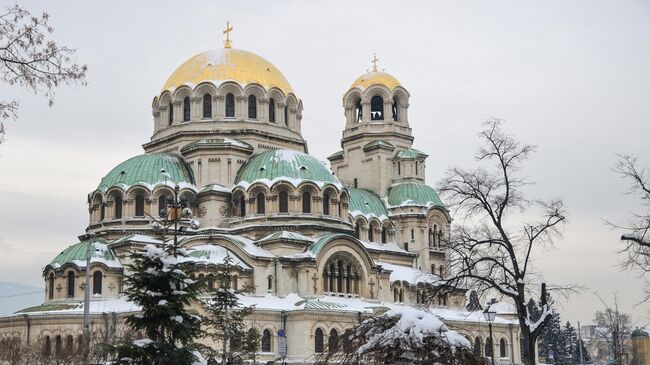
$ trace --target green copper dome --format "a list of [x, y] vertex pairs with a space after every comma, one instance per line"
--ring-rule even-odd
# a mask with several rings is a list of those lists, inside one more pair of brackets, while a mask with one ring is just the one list
[[297, 187], [297, 186], [306, 181], [315, 183], [321, 188], [325, 185], [333, 185], [341, 189], [342, 186], [340, 182], [333, 174], [330, 169], [317, 159], [307, 154], [295, 151], [287, 150], [269, 150], [253, 156], [239, 169], [234, 184], [246, 188], [255, 183], [261, 183], [270, 186], [279, 181], [286, 181]]
[[390, 187], [388, 193], [388, 203], [390, 207], [407, 206], [416, 206], [437, 207], [444, 208], [444, 205], [433, 188], [421, 183], [406, 182], [404, 183], [396, 184]]
[[[88, 241], [82, 241], [67, 248], [57, 255], [48, 266], [57, 269], [66, 264], [73, 264], [80, 268], [86, 267], [86, 254], [88, 245]], [[116, 254], [105, 242], [97, 240], [92, 243], [92, 249], [91, 263], [102, 263], [111, 268], [121, 268], [122, 266]]]
[[365, 189], [347, 188], [349, 195], [349, 211], [352, 216], [356, 218], [357, 216], [362, 215], [368, 219], [374, 217], [383, 220], [388, 218], [388, 212], [379, 196], [373, 192]]
[[190, 186], [193, 187], [195, 183], [194, 177], [191, 169], [185, 160], [178, 156], [164, 153], [151, 153], [133, 157], [121, 163], [110, 171], [101, 181], [97, 189], [103, 191], [115, 186], [123, 188], [125, 190], [134, 185], [144, 185], [151, 189], [159, 184], [165, 184], [170, 186], [179, 185], [181, 188]]

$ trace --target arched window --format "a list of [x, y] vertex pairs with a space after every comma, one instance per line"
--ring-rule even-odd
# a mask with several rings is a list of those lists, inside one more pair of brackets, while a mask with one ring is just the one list
[[383, 114], [383, 98], [380, 96], [376, 95], [371, 98], [371, 120], [382, 120], [384, 119]]
[[402, 175], [401, 174], [401, 164], [399, 161], [397, 165], [398, 169], [398, 176]]
[[315, 353], [322, 353], [324, 349], [324, 336], [323, 332], [319, 327], [315, 332]]
[[382, 227], [381, 232], [381, 242], [383, 243], [387, 243], [387, 236], [386, 227]]
[[418, 169], [418, 165], [419, 167], [418, 161], [415, 161], [415, 172], [416, 176], [419, 174]]
[[273, 284], [273, 276], [271, 275], [270, 274], [267, 278], [267, 290], [270, 291], [272, 290]]
[[499, 349], [500, 357], [503, 358], [507, 357], [507, 350], [506, 343], [505, 339], [502, 338], [500, 341], [499, 345]]
[[257, 214], [265, 214], [265, 195], [262, 193], [258, 193], [256, 198], [257, 210]]
[[408, 242], [405, 242], [404, 245], [404, 249], [405, 251], [409, 251], [409, 246]]
[[433, 241], [432, 240], [433, 246], [434, 247], [435, 247], [439, 245], [438, 240], [436, 236], [438, 235], [436, 235], [438, 228], [437, 230], [437, 225], [434, 225], [433, 227], [433, 231], [431, 232]]
[[225, 101], [225, 117], [235, 117], [235, 98], [233, 94], [229, 92], [226, 96]]
[[265, 329], [262, 334], [261, 344], [262, 348], [262, 352], [266, 352], [268, 353], [272, 351], [271, 348], [272, 348], [271, 343], [271, 332], [267, 329]]
[[282, 213], [288, 213], [288, 193], [285, 191], [280, 191], [279, 194], [279, 212]]
[[75, 274], [72, 270], [67, 273], [67, 296], [70, 298], [74, 297], [75, 293]]
[[239, 209], [240, 217], [245, 217], [246, 213], [246, 202], [244, 197], [243, 194], [240, 198], [239, 203]]
[[488, 337], [486, 340], [484, 353], [486, 357], [488, 357], [492, 356], [493, 352], [493, 348], [492, 343], [490, 338]]
[[482, 342], [480, 337], [476, 337], [474, 344], [474, 353], [480, 356], [482, 352]]
[[428, 239], [429, 247], [434, 247], [434, 233], [433, 229], [429, 228], [428, 233]]
[[248, 118], [251, 119], [257, 119], [257, 100], [255, 95], [249, 95], [248, 100]]
[[359, 294], [361, 284], [361, 280], [363, 272], [361, 266], [353, 256], [347, 253], [340, 252], [331, 256], [328, 260], [325, 266], [322, 274], [323, 278], [323, 292], [329, 293], [350, 294]]
[[328, 343], [328, 348], [329, 352], [334, 352], [338, 348], [339, 340], [339, 335], [336, 329], [332, 329], [330, 332]]
[[361, 99], [358, 99], [356, 105], [355, 104], [356, 114], [356, 123], [359, 123], [362, 119], [362, 110]]
[[48, 289], [49, 299], [53, 299], [54, 295], [54, 274], [52, 273], [50, 273], [49, 278], [49, 287]]
[[442, 279], [444, 271], [444, 267], [445, 266], [441, 265], [439, 267], [439, 275]]
[[114, 214], [114, 219], [121, 219], [122, 217], [122, 211], [123, 203], [122, 198], [120, 195], [116, 195], [114, 198], [115, 209]]
[[404, 302], [403, 297], [403, 288], [400, 288], [399, 291], [399, 302]]
[[139, 194], [135, 196], [135, 216], [138, 217], [144, 217], [144, 205], [145, 201], [144, 196], [145, 195]]
[[374, 240], [374, 228], [370, 225], [369, 224], [368, 233], [368, 240], [369, 242], [373, 242]]
[[55, 355], [58, 356], [62, 355], [63, 346], [62, 341], [62, 339], [60, 335], [57, 335], [55, 339]]
[[440, 229], [438, 230], [437, 241], [438, 247], [442, 246], [442, 245], [441, 241], [443, 237], [443, 233], [442, 229]]
[[322, 210], [324, 215], [329, 215], [330, 213], [330, 197], [328, 193], [325, 193], [323, 196], [323, 203]]
[[398, 302], [399, 300], [399, 292], [398, 288], [394, 288], [394, 302]]
[[203, 118], [211, 118], [212, 116], [212, 96], [209, 94], [205, 94], [203, 97]]
[[66, 355], [71, 355], [73, 354], [73, 350], [74, 340], [72, 335], [68, 335], [66, 338], [65, 351]]
[[308, 192], [303, 192], [302, 197], [302, 212], [305, 213], [311, 213], [311, 194]]
[[174, 110], [173, 105], [170, 101], [168, 109], [168, 124], [170, 127], [173, 123], [173, 116]]
[[159, 216], [161, 217], [165, 217], [167, 214], [167, 196], [164, 194], [163, 194], [159, 197], [158, 202]]
[[185, 97], [183, 101], [183, 121], [189, 121], [190, 119], [190, 99], [189, 97]]
[[274, 123], [276, 122], [275, 117], [275, 102], [273, 98], [269, 99], [269, 122]]
[[354, 237], [358, 239], [360, 239], [360, 225], [358, 221], [357, 224], [355, 226], [355, 230]]
[[287, 127], [289, 123], [289, 121], [288, 106], [285, 106], [284, 109], [284, 122]]
[[392, 115], [393, 121], [397, 122], [398, 120], [398, 105], [397, 98], [395, 97], [393, 98], [392, 109]]
[[435, 264], [431, 264], [431, 272], [432, 274], [436, 274], [435, 268]]
[[103, 203], [100, 203], [100, 221], [103, 221], [105, 217], [105, 207]]
[[101, 271], [95, 271], [93, 275], [93, 294], [102, 294], [102, 283], [103, 275]]
[[51, 354], [51, 341], [50, 336], [45, 336], [44, 344], [43, 353], [45, 356], [50, 356]]

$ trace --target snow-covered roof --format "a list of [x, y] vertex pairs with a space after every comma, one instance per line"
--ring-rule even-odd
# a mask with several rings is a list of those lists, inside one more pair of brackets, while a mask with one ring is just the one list
[[225, 234], [220, 234], [215, 236], [216, 239], [220, 237], [226, 239], [235, 244], [246, 252], [252, 256], [272, 258], [276, 257], [275, 255], [268, 251], [256, 245], [254, 241], [246, 237], [237, 235]]
[[[49, 303], [39, 306], [31, 307], [23, 309], [9, 316], [22, 315], [38, 316], [53, 315], [83, 315], [84, 311], [84, 305], [83, 301], [73, 302]], [[114, 312], [115, 313], [123, 313], [136, 312], [140, 310], [139, 306], [129, 301], [124, 297], [120, 298], [108, 299], [95, 299], [91, 300], [89, 308], [90, 315]]]
[[[82, 241], [70, 246], [57, 255], [48, 266], [57, 269], [67, 264], [75, 265], [80, 268], [86, 268], [86, 254], [88, 247], [88, 241]], [[92, 242], [91, 255], [91, 265], [95, 263], [100, 263], [105, 265], [110, 268], [121, 268], [123, 267], [119, 259], [113, 250], [102, 240], [96, 240]]]
[[366, 249], [373, 251], [380, 251], [414, 255], [416, 254], [405, 250], [397, 245], [397, 244], [393, 242], [383, 243], [370, 242], [361, 240], [361, 242]]
[[390, 277], [390, 282], [406, 282], [410, 284], [415, 285], [422, 283], [433, 284], [440, 280], [439, 276], [419, 270], [414, 268], [382, 262], [375, 262], [379, 265], [387, 269], [392, 271]]
[[158, 244], [162, 243], [162, 240], [147, 235], [137, 234], [133, 234], [124, 236], [110, 242], [110, 244], [113, 245], [120, 244], [126, 242], [132, 242], [150, 244]]
[[199, 263], [210, 265], [221, 265], [225, 263], [225, 259], [228, 255], [232, 259], [231, 264], [244, 269], [251, 269], [253, 268], [241, 260], [229, 250], [221, 246], [209, 244], [194, 246], [187, 250], [187, 257], [179, 258], [179, 261], [183, 261]]
[[495, 312], [498, 314], [516, 314], [517, 312], [516, 307], [513, 305], [509, 303], [505, 302], [501, 301], [503, 302], [498, 302], [490, 305], [489, 308], [490, 310]]
[[313, 242], [314, 239], [296, 232], [287, 231], [283, 231], [275, 232], [268, 235], [263, 238], [256, 241], [257, 244], [279, 240], [297, 241], [308, 242]]

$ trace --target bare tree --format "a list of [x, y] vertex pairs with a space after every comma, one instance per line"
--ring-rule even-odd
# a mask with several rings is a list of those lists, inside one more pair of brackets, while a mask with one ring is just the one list
[[[637, 158], [629, 155], [619, 155], [619, 159], [614, 166], [613, 169], [619, 176], [629, 182], [630, 186], [628, 193], [638, 195], [642, 203], [647, 210], [643, 213], [634, 215], [627, 226], [620, 226], [609, 223], [612, 227], [624, 229], [626, 233], [622, 235], [620, 239], [624, 242], [625, 246], [621, 251], [625, 256], [622, 263], [623, 268], [641, 271], [641, 275], [647, 275], [650, 271], [650, 172], [646, 168], [640, 167]], [[650, 300], [650, 286], [647, 286], [644, 301]]]
[[[516, 306], [521, 333], [524, 365], [536, 364], [535, 353], [536, 340], [552, 315], [552, 310], [546, 302], [545, 283], [537, 290], [539, 276], [533, 272], [533, 258], [550, 245], [559, 234], [559, 229], [566, 219], [561, 200], [542, 201], [525, 199], [522, 189], [528, 182], [517, 174], [523, 164], [536, 147], [520, 143], [503, 131], [499, 119], [492, 118], [486, 122], [479, 136], [484, 143], [475, 156], [479, 163], [493, 164], [491, 168], [478, 167], [469, 171], [458, 167], [449, 169], [438, 187], [455, 214], [465, 217], [463, 221], [455, 227], [447, 244], [450, 261], [444, 282], [426, 295], [432, 300], [454, 287], [469, 287], [481, 293], [496, 291], [511, 300]], [[527, 307], [529, 293], [541, 291], [541, 315], [537, 320], [532, 319]], [[534, 216], [538, 217], [531, 221], [525, 221], [522, 217]]]
[[629, 345], [631, 328], [629, 316], [619, 310], [618, 296], [614, 295], [613, 299], [614, 301], [613, 306], [608, 305], [599, 295], [598, 297], [605, 309], [602, 311], [597, 311], [594, 316], [594, 321], [596, 325], [595, 337], [600, 341], [596, 341], [597, 344], [606, 344], [606, 348], [598, 351], [602, 360], [606, 363], [612, 363], [614, 360], [616, 364], [624, 364], [624, 356], [629, 353]]
[[[53, 30], [49, 23], [49, 15], [45, 12], [39, 17], [34, 16], [28, 11], [16, 4], [12, 7], [5, 8], [5, 12], [0, 14], [0, 78], [10, 85], [19, 85], [28, 89], [37, 94], [42, 94], [49, 100], [49, 106], [53, 105], [55, 88], [61, 85], [78, 84], [85, 85], [86, 65], [79, 65], [72, 59], [76, 50], [58, 44], [50, 38]], [[17, 100], [10, 101], [0, 101], [0, 137], [4, 136], [5, 132], [3, 121], [9, 118], [16, 119], [19, 104]]]

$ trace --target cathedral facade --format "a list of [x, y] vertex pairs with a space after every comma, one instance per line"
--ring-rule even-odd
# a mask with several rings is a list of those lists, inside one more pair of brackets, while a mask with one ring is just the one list
[[[257, 54], [231, 47], [229, 39], [223, 48], [198, 54], [176, 68], [152, 101], [153, 133], [142, 154], [126, 160], [107, 173], [88, 195], [89, 224], [80, 238], [43, 267], [44, 303], [0, 318], [0, 339], [13, 339], [42, 346], [45, 353], [75, 352], [81, 336], [84, 291], [91, 290], [90, 314], [93, 328], [105, 328], [139, 309], [123, 298], [123, 279], [128, 273], [129, 253], [151, 243], [160, 243], [152, 218], [166, 214], [167, 200], [176, 193], [190, 207], [193, 217], [181, 222], [180, 245], [187, 249], [200, 277], [209, 274], [229, 255], [237, 267], [236, 288], [251, 287], [253, 291], [241, 297], [244, 304], [256, 306], [250, 321], [262, 335], [259, 362], [283, 359], [289, 363], [309, 363], [333, 341], [365, 317], [394, 306], [424, 306], [426, 288], [446, 276], [447, 251], [445, 246], [452, 221], [444, 204], [425, 179], [427, 153], [412, 148], [414, 137], [409, 121], [409, 91], [394, 77], [376, 67], [355, 79], [342, 97], [344, 115], [341, 148], [328, 157], [330, 166], [308, 154], [307, 143], [301, 135], [303, 103], [279, 69]], [[476, 351], [487, 356], [491, 350], [501, 363], [520, 363], [518, 325], [512, 307], [498, 304], [492, 344], [482, 313], [466, 311], [466, 289], [458, 289], [425, 304], [451, 328], [467, 337]], [[91, 267], [86, 267], [86, 247], [92, 245]], [[90, 270], [90, 283], [85, 283], [85, 271]]]

